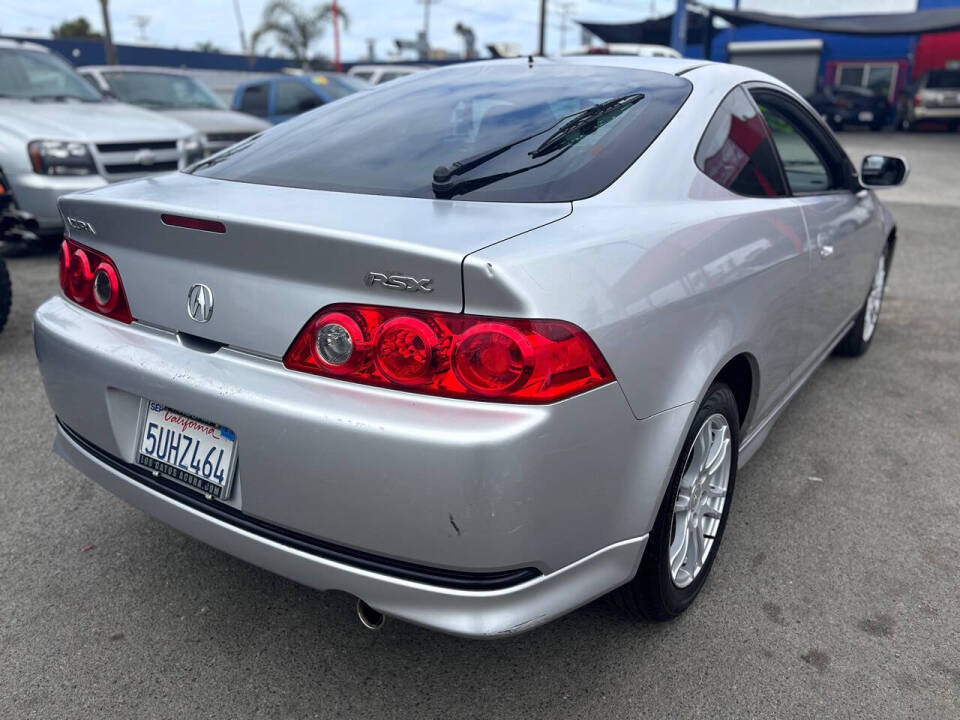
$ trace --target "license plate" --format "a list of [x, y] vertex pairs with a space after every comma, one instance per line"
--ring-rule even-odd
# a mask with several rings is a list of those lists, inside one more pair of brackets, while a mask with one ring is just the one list
[[859, 121], [864, 122], [872, 122], [874, 119], [874, 114], [869, 111], [859, 112], [858, 117]]
[[229, 428], [204, 421], [151, 401], [148, 407], [143, 426], [138, 455], [138, 462], [156, 473], [190, 486], [206, 494], [219, 499], [228, 497], [233, 476], [236, 445], [236, 435]]

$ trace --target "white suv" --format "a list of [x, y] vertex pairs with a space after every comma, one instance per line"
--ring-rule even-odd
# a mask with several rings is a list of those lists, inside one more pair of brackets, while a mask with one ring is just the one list
[[204, 156], [203, 139], [188, 125], [157, 113], [106, 99], [61, 58], [38, 44], [0, 39], [0, 239], [34, 241], [37, 235], [58, 233], [63, 226], [56, 202], [65, 193], [99, 187], [111, 182], [178, 169]]

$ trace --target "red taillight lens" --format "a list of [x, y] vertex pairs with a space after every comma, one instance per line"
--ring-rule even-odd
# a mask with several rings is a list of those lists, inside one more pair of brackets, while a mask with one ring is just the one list
[[59, 275], [61, 287], [67, 297], [86, 308], [125, 323], [131, 323], [133, 319], [131, 315], [117, 268], [110, 258], [104, 254], [81, 245], [66, 237], [60, 246], [60, 266]]
[[923, 99], [921, 95], [916, 93], [913, 97], [913, 104], [916, 108], [917, 107], [921, 106], [923, 103]]
[[591, 339], [579, 328], [563, 321], [508, 319], [357, 305], [336, 305], [322, 310], [304, 327], [284, 357], [284, 365], [290, 369], [362, 383], [448, 397], [523, 403], [555, 402], [614, 380], [613, 373]]

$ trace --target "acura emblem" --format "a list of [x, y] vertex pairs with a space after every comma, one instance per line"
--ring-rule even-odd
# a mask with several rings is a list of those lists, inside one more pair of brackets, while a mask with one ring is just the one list
[[195, 321], [201, 323], [205, 323], [209, 321], [212, 315], [214, 304], [213, 294], [210, 288], [206, 285], [197, 283], [191, 286], [188, 293], [187, 313]]

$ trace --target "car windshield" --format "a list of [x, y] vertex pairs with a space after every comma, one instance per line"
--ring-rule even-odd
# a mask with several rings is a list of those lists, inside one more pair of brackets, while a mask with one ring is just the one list
[[960, 88], [960, 70], [955, 71], [936, 71], [930, 73], [925, 87], [934, 89], [951, 88]]
[[107, 71], [102, 73], [112, 93], [121, 101], [153, 109], [226, 109], [226, 105], [214, 94], [202, 84], [189, 76], [171, 73], [132, 71]]
[[310, 76], [311, 81], [322, 88], [329, 95], [334, 99], [338, 99], [358, 91], [371, 88], [371, 84], [359, 78], [341, 74], [325, 74]]
[[[403, 81], [357, 94], [290, 121], [201, 163], [191, 171], [199, 175], [259, 184], [371, 194], [427, 198], [441, 197], [434, 187], [434, 171], [473, 158], [468, 170], [456, 173], [457, 199], [518, 202], [562, 202], [587, 197], [601, 191], [623, 173], [662, 131], [685, 100], [692, 87], [687, 80], [669, 74], [618, 67], [607, 67], [540, 60], [532, 61], [502, 61], [418, 73]], [[545, 141], [583, 110], [618, 98], [637, 97], [635, 101], [617, 104], [616, 110], [587, 114], [558, 141], [544, 147]], [[476, 156], [500, 150], [477, 164]]]
[[0, 48], [0, 96], [26, 98], [39, 101], [44, 100], [56, 101], [73, 99], [88, 102], [98, 102], [102, 100], [102, 96], [71, 68], [67, 63], [51, 53], [7, 48]]

